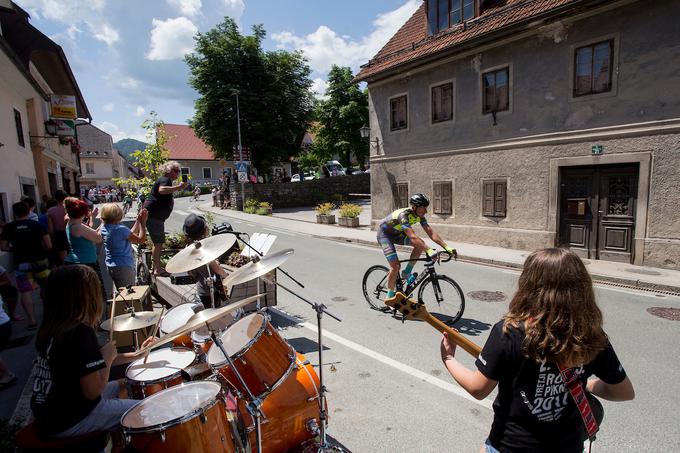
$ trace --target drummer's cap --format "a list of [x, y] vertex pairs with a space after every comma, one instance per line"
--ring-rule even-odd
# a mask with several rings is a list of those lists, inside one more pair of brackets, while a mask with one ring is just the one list
[[207, 226], [205, 218], [192, 213], [193, 214], [188, 215], [184, 221], [183, 228], [184, 233], [191, 239], [198, 240], [202, 239], [205, 235], [206, 227]]

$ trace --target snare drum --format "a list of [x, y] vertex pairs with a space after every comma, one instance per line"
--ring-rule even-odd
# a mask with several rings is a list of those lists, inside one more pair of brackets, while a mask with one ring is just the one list
[[137, 399], [143, 399], [164, 389], [181, 384], [183, 380], [181, 372], [196, 361], [196, 353], [186, 348], [173, 347], [155, 350], [150, 353], [145, 363], [143, 358], [132, 362], [126, 370], [126, 376], [130, 398]]
[[[263, 398], [274, 390], [285, 378], [291, 372], [295, 365], [295, 350], [278, 333], [274, 327], [270, 324], [268, 315], [260, 313], [253, 313], [239, 320], [220, 335], [221, 341], [239, 373], [254, 396], [259, 398]], [[207, 356], [207, 362], [214, 371], [218, 371], [225, 379], [233, 384], [244, 398], [248, 394], [232, 370], [222, 352], [217, 346], [213, 345], [210, 349]]]
[[[190, 318], [196, 313], [204, 309], [203, 308], [202, 304], [190, 302], [175, 306], [166, 313], [161, 322], [159, 328], [162, 335], [164, 335], [177, 329], [185, 325]], [[189, 348], [193, 347], [190, 335], [186, 334], [178, 337], [171, 342], [176, 346], [181, 346]]]
[[121, 418], [121, 425], [126, 445], [130, 450], [146, 453], [215, 453], [243, 451], [250, 450], [247, 440], [242, 439], [239, 434], [242, 427], [240, 416], [235, 406], [236, 400], [229, 394], [225, 394], [217, 382], [199, 381], [184, 384], [163, 390], [142, 401], [127, 411]]

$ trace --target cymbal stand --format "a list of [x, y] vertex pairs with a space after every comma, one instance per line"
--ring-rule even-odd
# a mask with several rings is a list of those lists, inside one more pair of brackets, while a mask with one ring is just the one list
[[206, 326], [209, 330], [214, 343], [220, 350], [226, 359], [228, 363], [241, 385], [246, 390], [248, 402], [246, 406], [249, 413], [255, 420], [255, 426], [257, 449], [258, 453], [262, 452], [261, 418], [263, 414], [261, 410], [263, 402], [260, 398], [255, 397], [245, 382], [243, 378], [235, 366], [224, 345], [220, 337], [220, 331], [212, 327], [211, 323], [205, 322]]
[[[237, 240], [242, 242], [245, 245], [256, 253], [259, 257], [263, 257], [265, 255], [253, 247], [246, 241], [240, 238], [240, 235], [236, 235]], [[289, 278], [299, 286], [302, 288], [305, 288], [304, 285], [289, 274], [280, 267], [277, 269]], [[253, 259], [254, 262], [258, 259]], [[259, 293], [259, 289], [258, 287], [258, 291]]]
[[325, 395], [327, 391], [324, 383], [323, 362], [323, 349], [322, 322], [323, 312], [339, 322], [343, 322], [340, 318], [329, 312], [324, 304], [313, 302], [296, 293], [280, 283], [264, 277], [263, 278], [266, 282], [276, 285], [310, 305], [316, 311], [317, 317], [317, 337], [319, 360], [319, 379], [320, 383], [319, 396], [319, 413], [320, 425], [319, 429], [320, 443], [316, 452], [340, 452], [345, 451], [339, 446], [328, 443], [326, 433], [326, 422], [328, 418]]
[[[115, 284], [113, 290], [113, 294], [114, 300], [118, 296], [120, 296], [125, 306], [125, 312], [129, 313], [132, 318], [136, 317], [135, 312], [134, 303], [130, 304], [129, 302], [118, 288], [115, 288]], [[138, 335], [138, 329], [132, 330], [134, 346], [135, 350], [138, 350], [140, 346]], [[130, 292], [131, 287], [127, 287], [128, 291]], [[113, 321], [112, 319], [111, 324], [113, 328]]]

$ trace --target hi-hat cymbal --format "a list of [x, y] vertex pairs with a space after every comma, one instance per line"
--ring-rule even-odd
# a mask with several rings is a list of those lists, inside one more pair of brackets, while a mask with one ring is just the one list
[[186, 247], [173, 256], [166, 264], [166, 270], [171, 273], [178, 273], [190, 271], [207, 264], [216, 259], [231, 249], [236, 240], [236, 235], [219, 234], [221, 235], [212, 236], [191, 244]]
[[265, 294], [258, 294], [217, 309], [206, 309], [196, 313], [190, 317], [186, 324], [168, 333], [162, 337], [156, 342], [145, 348], [140, 349], [139, 352], [145, 352], [171, 342], [173, 339], [204, 327], [206, 323], [211, 323], [221, 318], [229, 313], [245, 306], [255, 301], [260, 298], [265, 296]]
[[[157, 321], [160, 315], [160, 313], [149, 311], [140, 311], [142, 312], [127, 313], [113, 317], [113, 331], [125, 331], [134, 330], [154, 325]], [[111, 329], [111, 325], [112, 319], [108, 319], [101, 324], [101, 328], [107, 331]]]
[[284, 250], [273, 253], [260, 258], [259, 261], [253, 261], [239, 268], [224, 279], [222, 284], [232, 286], [247, 282], [251, 280], [264, 275], [283, 264], [294, 252], [294, 249], [284, 249]]

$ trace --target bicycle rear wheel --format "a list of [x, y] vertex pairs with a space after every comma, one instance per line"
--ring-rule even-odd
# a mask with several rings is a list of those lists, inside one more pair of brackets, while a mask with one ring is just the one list
[[464, 293], [457, 283], [452, 279], [443, 275], [437, 275], [435, 279], [430, 278], [424, 281], [418, 292], [418, 298], [419, 302], [424, 303], [433, 316], [450, 326], [459, 320], [464, 312], [465, 304]]
[[385, 306], [383, 302], [387, 295], [387, 275], [389, 271], [387, 267], [380, 265], [376, 265], [369, 268], [363, 276], [362, 287], [365, 298], [371, 308], [378, 310], [382, 310]]

